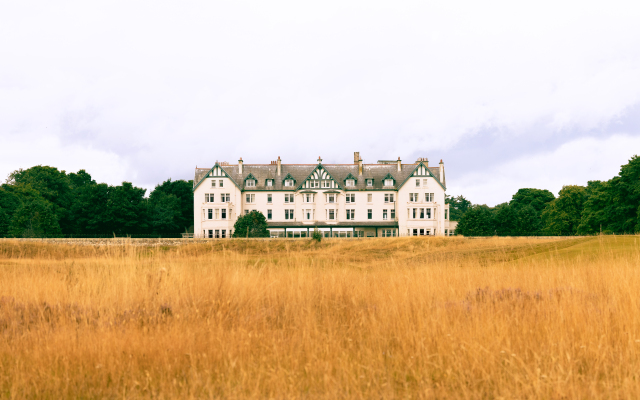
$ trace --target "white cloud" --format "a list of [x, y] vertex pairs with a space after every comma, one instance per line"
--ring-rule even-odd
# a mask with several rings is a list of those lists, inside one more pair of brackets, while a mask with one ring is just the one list
[[617, 175], [622, 165], [627, 164], [631, 157], [640, 153], [640, 137], [618, 134], [605, 139], [583, 138], [566, 143], [555, 150], [527, 156], [478, 171], [472, 171], [461, 176], [447, 187], [450, 194], [462, 194], [475, 204], [487, 204], [491, 206], [511, 200], [511, 196], [519, 189], [524, 187], [550, 190], [557, 196], [563, 185], [586, 185], [588, 181], [599, 180], [608, 180]]
[[[453, 153], [462, 140], [490, 132], [522, 141], [551, 142], [575, 140], [568, 132], [586, 132], [608, 124], [640, 101], [640, 7], [631, 8], [628, 1], [611, 1], [606, 3], [541, 1], [533, 3], [506, 1], [423, 2], [327, 1], [317, 3], [268, 1], [158, 2], [21, 2], [0, 5], [0, 157], [0, 175], [32, 162], [61, 166], [82, 147], [110, 156], [136, 185], [150, 187], [169, 177], [190, 179], [194, 166], [211, 165], [216, 159], [264, 163], [281, 156], [285, 162], [313, 162], [319, 154], [328, 162], [348, 162], [353, 151], [362, 151], [366, 162], [418, 153], [438, 160], [442, 151]], [[38, 143], [50, 137], [58, 138], [58, 155], [43, 151], [15, 152], [6, 143]], [[90, 173], [122, 180], [102, 158], [77, 158]]]

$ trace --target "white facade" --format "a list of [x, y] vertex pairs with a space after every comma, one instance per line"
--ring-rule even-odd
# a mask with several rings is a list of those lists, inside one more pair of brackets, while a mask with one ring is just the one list
[[233, 226], [238, 217], [253, 210], [261, 211], [267, 218], [272, 237], [308, 237], [316, 227], [327, 237], [351, 237], [441, 235], [451, 234], [445, 195], [444, 165], [441, 161], [438, 167], [429, 167], [427, 159], [420, 159], [412, 164], [403, 164], [399, 161], [380, 161], [375, 164], [364, 164], [356, 152], [353, 164], [323, 164], [320, 158], [316, 164], [282, 164], [280, 158], [268, 165], [244, 164], [241, 158], [237, 164], [217, 163], [210, 169], [197, 168], [194, 183], [194, 237], [229, 238], [233, 232]]

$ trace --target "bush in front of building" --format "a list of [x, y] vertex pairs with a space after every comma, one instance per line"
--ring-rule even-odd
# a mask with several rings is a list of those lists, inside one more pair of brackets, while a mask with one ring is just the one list
[[268, 225], [265, 216], [259, 211], [254, 210], [250, 212], [238, 218], [238, 219], [234, 225], [234, 232], [232, 237], [237, 238], [249, 237], [250, 238], [267, 238], [271, 236], [267, 228]]

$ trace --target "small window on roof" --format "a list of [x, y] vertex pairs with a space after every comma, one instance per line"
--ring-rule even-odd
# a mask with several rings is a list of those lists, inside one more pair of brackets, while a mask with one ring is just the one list
[[272, 187], [273, 185], [273, 181], [272, 179], [268, 179], [266, 182], [266, 186], [268, 187]]
[[290, 187], [293, 186], [293, 179], [286, 179], [285, 181], [285, 185], [286, 187]]
[[393, 186], [393, 179], [385, 179], [384, 182], [384, 186]]
[[346, 186], [350, 187], [355, 186], [355, 180], [353, 179], [347, 179], [346, 182]]
[[256, 185], [256, 184], [255, 180], [251, 179], [247, 179], [249, 180], [246, 180], [246, 186], [249, 187], [255, 187]]
[[372, 187], [373, 185], [373, 179], [367, 179], [366, 182], [366, 186], [368, 187]]

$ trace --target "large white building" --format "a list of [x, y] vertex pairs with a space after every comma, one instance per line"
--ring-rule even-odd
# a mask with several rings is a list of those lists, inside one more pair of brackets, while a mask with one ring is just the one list
[[448, 207], [445, 203], [446, 182], [443, 161], [436, 167], [430, 167], [427, 158], [422, 158], [411, 164], [404, 164], [400, 161], [379, 161], [375, 164], [364, 164], [357, 151], [352, 164], [323, 164], [320, 158], [313, 164], [282, 164], [280, 158], [270, 164], [246, 164], [240, 159], [237, 164], [217, 163], [211, 168], [196, 168], [194, 183], [194, 237], [227, 238], [231, 236], [238, 217], [253, 210], [261, 211], [266, 216], [272, 237], [308, 237], [316, 227], [327, 237], [349, 237], [450, 235], [455, 223], [449, 223]]

